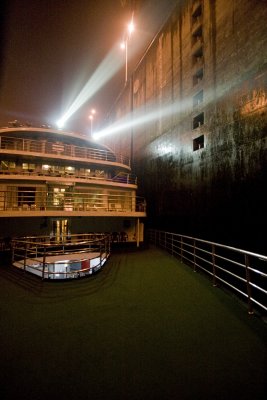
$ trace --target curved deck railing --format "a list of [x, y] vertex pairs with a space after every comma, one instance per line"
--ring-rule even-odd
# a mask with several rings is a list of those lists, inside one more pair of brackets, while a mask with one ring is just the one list
[[214, 286], [221, 285], [229, 289], [243, 299], [246, 299], [248, 306], [248, 311], [251, 315], [255, 309], [267, 313], [267, 256], [220, 244], [196, 238], [174, 233], [151, 229], [148, 233], [150, 242], [166, 250], [174, 256], [193, 267], [194, 271], [202, 270], [211, 277]]
[[10, 150], [20, 152], [31, 152], [35, 154], [55, 156], [64, 156], [88, 160], [95, 160], [119, 163], [123, 165], [130, 166], [130, 161], [129, 157], [120, 154], [116, 154], [108, 150], [103, 150], [94, 148], [77, 146], [70, 144], [66, 144], [62, 142], [55, 142], [44, 140], [38, 140], [13, 137], [0, 136], [0, 149], [5, 150]]
[[87, 234], [82, 234], [70, 235], [59, 238], [48, 236], [43, 236], [16, 238], [11, 241], [12, 255], [12, 262], [13, 266], [38, 276], [43, 279], [73, 279], [87, 276], [93, 274], [102, 268], [110, 255], [111, 234]]
[[103, 184], [112, 182], [114, 183], [118, 183], [121, 185], [133, 185], [137, 186], [137, 178], [135, 174], [125, 173], [120, 173], [110, 178], [100, 175], [93, 175], [87, 174], [83, 172], [76, 168], [73, 172], [69, 172], [64, 170], [58, 170], [54, 169], [54, 171], [46, 170], [42, 170], [37, 168], [33, 169], [22, 170], [21, 168], [12, 168], [10, 169], [0, 169], [0, 176], [8, 176], [8, 179], [34, 179], [37, 177], [41, 178], [45, 177], [45, 179], [66, 178], [71, 181], [75, 181], [78, 179], [84, 180], [82, 181], [87, 182], [101, 181]]

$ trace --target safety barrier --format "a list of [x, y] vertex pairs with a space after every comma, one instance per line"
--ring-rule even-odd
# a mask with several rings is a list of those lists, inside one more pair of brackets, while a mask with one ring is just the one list
[[110, 252], [111, 234], [97, 234], [82, 234], [70, 235], [57, 239], [54, 237], [46, 236], [26, 237], [13, 239], [11, 243], [12, 249], [12, 262], [13, 266], [41, 277], [43, 280], [48, 279], [73, 279], [87, 276], [93, 274], [101, 269], [110, 256]]
[[109, 162], [114, 163], [119, 163], [130, 167], [130, 161], [129, 157], [119, 154], [115, 154], [109, 150], [105, 150], [94, 148], [77, 146], [63, 143], [64, 142], [55, 142], [44, 140], [39, 140], [9, 137], [3, 136], [5, 137], [0, 137], [0, 149], [13, 151], [18, 152], [31, 152], [35, 154], [52, 155], [71, 158], [79, 158], [89, 160], [96, 160]]
[[166, 250], [171, 254], [179, 259], [183, 262], [193, 267], [194, 271], [202, 270], [211, 277], [214, 286], [221, 285], [228, 288], [244, 300], [246, 299], [248, 306], [248, 313], [253, 314], [256, 309], [262, 313], [266, 313], [267, 309], [267, 256], [255, 253], [213, 242], [192, 237], [163, 231], [150, 229], [148, 233], [150, 243]]

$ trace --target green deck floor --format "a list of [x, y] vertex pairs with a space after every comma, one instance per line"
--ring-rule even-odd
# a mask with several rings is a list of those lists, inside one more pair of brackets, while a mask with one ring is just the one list
[[220, 289], [212, 287], [210, 280], [158, 249], [151, 248], [143, 251], [121, 254], [113, 254], [105, 267], [99, 274], [84, 280], [65, 282], [43, 282], [36, 278], [4, 266], [0, 266], [0, 371], [1, 381], [0, 388], [2, 400], [17, 399], [75, 399], [168, 400], [233, 399], [252, 400], [267, 399], [267, 365], [266, 358], [267, 326], [258, 316], [248, 316], [246, 307], [234, 298]]

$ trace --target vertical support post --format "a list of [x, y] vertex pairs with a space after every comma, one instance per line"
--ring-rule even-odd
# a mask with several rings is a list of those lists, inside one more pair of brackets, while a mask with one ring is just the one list
[[194, 272], [196, 272], [196, 241], [194, 238], [193, 243], [193, 254], [194, 268]]
[[24, 272], [26, 270], [26, 266], [27, 254], [27, 246], [28, 246], [27, 242], [25, 242], [24, 257], [24, 268], [23, 266]]
[[12, 257], [12, 266], [14, 264], [15, 258], [15, 242], [12, 241], [11, 243]]
[[128, 37], [127, 37], [124, 43], [125, 47], [125, 85], [127, 84], [128, 78]]
[[212, 244], [212, 260], [213, 276], [213, 286], [215, 287], [217, 286], [216, 273], [216, 263], [215, 250], [215, 246], [216, 245]]
[[251, 282], [250, 273], [249, 266], [250, 268], [250, 260], [249, 255], [245, 254], [245, 259], [246, 277], [247, 292], [248, 300], [248, 314], [252, 315], [254, 313], [252, 305], [251, 297], [252, 295], [251, 291], [251, 287], [250, 282]]
[[102, 251], [102, 242], [100, 242], [99, 251], [100, 265], [100, 270], [102, 267], [102, 259], [103, 261], [102, 256], [103, 252]]
[[[44, 280], [45, 271], [46, 257], [46, 247], [44, 247], [43, 256], [43, 261], [42, 276], [42, 280]], [[49, 277], [49, 270], [48, 272], [48, 279]]]
[[133, 162], [134, 157], [134, 153], [133, 146], [134, 146], [133, 139], [133, 110], [134, 106], [133, 97], [133, 74], [131, 75], [130, 84], [130, 106], [131, 124], [131, 131], [130, 136], [131, 134], [130, 141], [130, 164], [132, 173], [133, 173], [134, 167], [134, 160]]
[[140, 222], [138, 217], [137, 222], [137, 239], [136, 237], [137, 243], [137, 247], [139, 247], [139, 243], [140, 229]]

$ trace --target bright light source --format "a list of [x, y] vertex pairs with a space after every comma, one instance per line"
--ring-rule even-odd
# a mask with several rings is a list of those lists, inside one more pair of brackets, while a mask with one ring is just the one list
[[128, 25], [128, 30], [130, 36], [134, 30], [134, 25], [132, 20]]
[[56, 123], [59, 129], [62, 129], [64, 125], [65, 121], [63, 118], [59, 120], [56, 122]]

